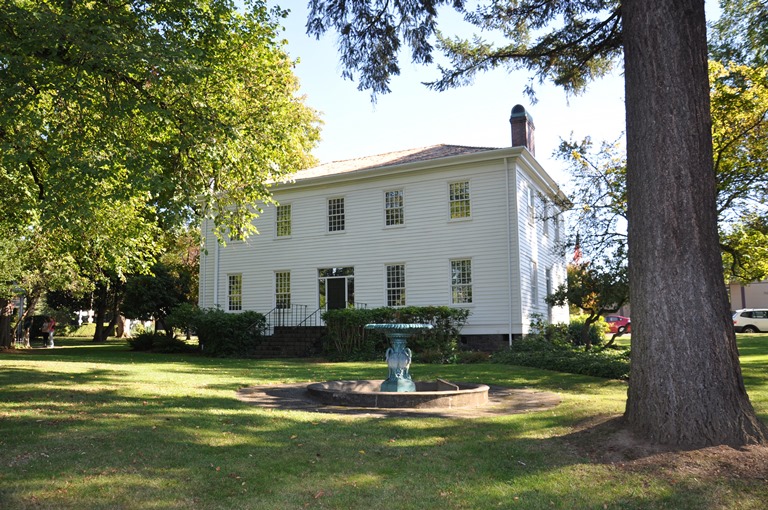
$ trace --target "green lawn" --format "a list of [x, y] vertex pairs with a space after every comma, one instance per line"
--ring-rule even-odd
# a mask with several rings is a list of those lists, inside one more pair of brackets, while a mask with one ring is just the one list
[[[410, 370], [419, 379], [443, 378], [554, 391], [561, 395], [564, 403], [550, 411], [481, 419], [377, 418], [266, 410], [235, 400], [237, 388], [258, 384], [320, 380], [383, 378], [386, 371], [384, 363], [331, 363], [210, 359], [129, 352], [122, 342], [96, 346], [82, 339], [57, 339], [57, 348], [0, 353], [0, 508], [109, 509], [456, 509], [522, 508], [527, 509], [764, 509], [768, 498], [766, 478], [733, 475], [721, 464], [709, 469], [678, 469], [665, 457], [610, 462], [589, 452], [600, 452], [602, 436], [595, 433], [587, 446], [577, 430], [601, 418], [622, 413], [626, 391], [625, 383], [525, 368], [488, 364], [452, 366], [416, 365]], [[763, 420], [768, 420], [768, 335], [739, 335], [745, 379], [754, 405]]]

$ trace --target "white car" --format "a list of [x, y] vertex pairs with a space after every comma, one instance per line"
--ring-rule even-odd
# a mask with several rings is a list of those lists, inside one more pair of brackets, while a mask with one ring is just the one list
[[733, 315], [733, 320], [734, 330], [738, 333], [747, 333], [768, 332], [768, 309], [743, 309], [741, 310], [736, 310]]

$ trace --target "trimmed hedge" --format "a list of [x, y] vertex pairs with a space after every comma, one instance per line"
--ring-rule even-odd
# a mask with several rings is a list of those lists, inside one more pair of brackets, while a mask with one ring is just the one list
[[239, 313], [227, 313], [219, 308], [201, 309], [184, 305], [176, 309], [169, 315], [167, 322], [173, 327], [183, 329], [189, 328], [197, 334], [201, 352], [208, 356], [231, 357], [248, 357], [254, 355], [257, 347], [262, 341], [261, 333], [266, 325], [266, 319], [263, 314], [253, 311], [246, 311]]
[[329, 358], [340, 360], [366, 360], [381, 359], [388, 346], [386, 336], [381, 332], [363, 329], [366, 324], [375, 323], [424, 323], [433, 325], [433, 329], [416, 333], [409, 338], [408, 347], [413, 351], [415, 361], [427, 363], [442, 363], [455, 360], [458, 350], [457, 346], [460, 332], [469, 317], [469, 310], [440, 306], [415, 307], [415, 306], [399, 308], [350, 309], [330, 310], [323, 314], [328, 333], [324, 341], [324, 351]]
[[194, 347], [175, 337], [170, 337], [164, 333], [144, 331], [126, 340], [132, 350], [137, 351], [147, 351], [163, 353], [180, 353], [193, 351]]
[[629, 361], [629, 350], [586, 351], [574, 349], [560, 350], [556, 349], [555, 350], [528, 350], [520, 351], [510, 350], [497, 353], [493, 355], [492, 362], [524, 366], [611, 379], [628, 379], [630, 366]]

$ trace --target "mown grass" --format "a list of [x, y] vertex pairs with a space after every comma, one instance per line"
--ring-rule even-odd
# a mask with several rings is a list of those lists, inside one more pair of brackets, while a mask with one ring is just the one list
[[[527, 368], [492, 364], [444, 366], [416, 365], [411, 370], [420, 379], [443, 378], [553, 391], [562, 395], [563, 404], [549, 411], [479, 419], [357, 417], [259, 408], [234, 399], [237, 388], [260, 384], [325, 380], [381, 378], [386, 371], [384, 363], [333, 363], [275, 360], [231, 360], [131, 352], [120, 342], [96, 345], [81, 339], [58, 339], [56, 349], [33, 349], [0, 355], [0, 508], [111, 509], [283, 509], [320, 508], [343, 509], [479, 509], [502, 508], [549, 509], [640, 509], [765, 508], [768, 492], [765, 481], [671, 475], [665, 471], [620, 469], [614, 464], [590, 459], [568, 437], [587, 420], [622, 413], [626, 394], [625, 383]], [[768, 421], [768, 335], [739, 335], [745, 378], [754, 406], [763, 419]]]

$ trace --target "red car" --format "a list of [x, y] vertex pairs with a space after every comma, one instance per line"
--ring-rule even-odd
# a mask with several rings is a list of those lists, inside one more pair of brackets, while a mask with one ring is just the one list
[[631, 333], [631, 329], [630, 318], [616, 315], [609, 315], [604, 318], [609, 327], [609, 331], [614, 334], [618, 332], [622, 327], [622, 333]]

